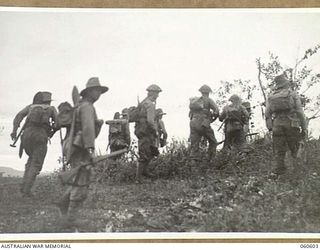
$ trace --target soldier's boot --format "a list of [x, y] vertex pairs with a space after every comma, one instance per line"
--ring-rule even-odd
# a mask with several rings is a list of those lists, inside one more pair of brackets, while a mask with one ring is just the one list
[[207, 158], [210, 163], [213, 162], [216, 156], [216, 145], [209, 145], [208, 151], [207, 154]]
[[155, 175], [148, 170], [148, 167], [149, 163], [147, 162], [143, 162], [142, 164], [141, 162], [142, 168], [142, 175], [147, 178], [151, 178], [152, 179], [156, 177]]
[[61, 227], [64, 229], [76, 229], [84, 225], [83, 221], [80, 220], [80, 209], [83, 202], [81, 201], [70, 201], [69, 204], [67, 211], [67, 214], [61, 218]]

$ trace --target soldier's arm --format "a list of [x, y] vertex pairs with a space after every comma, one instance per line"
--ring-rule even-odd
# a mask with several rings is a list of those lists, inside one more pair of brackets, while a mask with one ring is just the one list
[[160, 128], [163, 134], [163, 139], [166, 140], [168, 135], [166, 130], [165, 125], [162, 119], [161, 121], [160, 119], [159, 124]]
[[95, 141], [96, 134], [95, 129], [95, 111], [93, 105], [87, 104], [85, 104], [80, 107], [80, 118], [81, 124], [82, 136], [84, 147], [84, 148], [88, 149], [92, 148], [93, 150], [95, 146], [94, 140]]
[[18, 128], [19, 128], [21, 121], [28, 115], [29, 111], [30, 105], [27, 106], [18, 113], [15, 117], [13, 123], [13, 129], [12, 133], [16, 133]]
[[216, 103], [211, 99], [209, 99], [210, 101], [210, 107], [213, 111], [213, 115], [215, 118], [219, 117], [219, 109]]
[[242, 112], [244, 124], [248, 124], [249, 120], [249, 114], [245, 107], [241, 106], [242, 110]]
[[303, 109], [302, 108], [300, 97], [295, 93], [293, 96], [295, 104], [295, 107], [298, 118], [299, 118], [302, 130], [306, 130], [307, 128], [307, 124]]
[[57, 121], [57, 115], [58, 113], [55, 107], [53, 106], [50, 107], [51, 112], [50, 116], [51, 120], [50, 123], [51, 130], [49, 136], [50, 138], [54, 135], [56, 131], [60, 129], [59, 125]]
[[227, 112], [226, 111], [226, 107], [224, 107], [222, 112], [219, 117], [219, 119], [221, 122], [226, 119]]
[[155, 105], [153, 103], [149, 103], [146, 105], [147, 117], [147, 121], [152, 130], [154, 130], [156, 132], [155, 115]]

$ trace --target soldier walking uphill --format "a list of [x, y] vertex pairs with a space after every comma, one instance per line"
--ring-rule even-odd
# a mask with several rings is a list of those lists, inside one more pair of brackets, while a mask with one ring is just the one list
[[214, 132], [210, 125], [219, 115], [219, 110], [217, 106], [213, 100], [208, 95], [213, 92], [210, 87], [204, 84], [199, 90], [201, 92], [202, 96], [198, 98], [191, 100], [189, 108], [191, 109], [189, 114], [190, 118], [190, 129], [191, 151], [190, 156], [193, 161], [199, 160], [199, 144], [201, 140], [201, 137], [203, 137], [209, 142], [208, 155], [208, 160], [212, 160], [216, 153], [217, 142], [215, 137]]
[[[123, 122], [116, 122], [117, 120], [121, 121], [120, 118], [120, 113], [116, 112], [114, 116], [114, 122], [116, 123], [110, 124], [109, 125], [109, 134], [108, 138], [110, 147], [110, 151], [111, 153], [129, 147], [131, 141], [128, 117], [128, 110], [123, 108], [122, 113], [122, 120], [126, 121], [125, 123]], [[118, 156], [113, 157], [114, 160], [119, 158], [122, 156], [120, 155]]]
[[135, 134], [138, 139], [138, 145], [139, 157], [137, 166], [136, 177], [136, 181], [137, 183], [141, 182], [142, 175], [149, 178], [155, 177], [148, 171], [148, 166], [153, 157], [159, 154], [158, 148], [156, 146], [157, 133], [156, 118], [156, 112], [155, 103], [158, 97], [160, 92], [162, 91], [160, 87], [152, 83], [147, 89], [149, 95], [139, 104], [140, 110], [139, 118], [135, 125]]
[[21, 141], [19, 155], [21, 157], [24, 150], [29, 157], [25, 166], [25, 170], [23, 180], [20, 191], [24, 197], [32, 197], [31, 190], [37, 175], [39, 174], [42, 168], [47, 151], [48, 138], [52, 137], [56, 128], [56, 120], [57, 112], [55, 108], [50, 105], [52, 100], [50, 92], [38, 92], [34, 97], [33, 104], [27, 106], [18, 113], [14, 119], [13, 124], [13, 130], [11, 134], [12, 140], [15, 140], [17, 135], [17, 130], [25, 116], [26, 118], [25, 124], [23, 128], [23, 133], [21, 137]]
[[168, 134], [167, 133], [164, 122], [162, 119], [163, 115], [167, 114], [160, 108], [156, 110], [156, 122], [157, 130], [158, 134], [157, 143], [156, 142], [157, 147], [163, 147], [166, 145], [167, 141]]
[[239, 149], [245, 141], [245, 135], [244, 126], [248, 124], [249, 115], [246, 109], [242, 104], [241, 98], [237, 95], [232, 95], [229, 99], [231, 102], [231, 104], [224, 107], [222, 112], [219, 117], [219, 120], [225, 122], [225, 136], [224, 149], [230, 148], [233, 146]]
[[[102, 93], [107, 92], [109, 87], [101, 86], [98, 77], [94, 77], [89, 79], [86, 85], [86, 88], [79, 93], [82, 97], [75, 110], [74, 129], [74, 133], [70, 133], [68, 140], [72, 145], [68, 147], [71, 152], [69, 151], [70, 159], [67, 159], [71, 166], [72, 169], [82, 164], [90, 163], [94, 157], [95, 139], [99, 133], [103, 122], [102, 120], [98, 120], [95, 109], [93, 105], [100, 97]], [[73, 180], [69, 185], [60, 200], [57, 204], [63, 217], [65, 215], [64, 221], [67, 227], [72, 227], [77, 225], [78, 213], [83, 202], [87, 197], [90, 175], [90, 165], [86, 168], [81, 168]]]
[[275, 87], [274, 91], [268, 97], [266, 105], [266, 124], [269, 131], [272, 131], [273, 137], [273, 146], [276, 162], [276, 166], [274, 173], [278, 175], [284, 174], [286, 170], [285, 163], [285, 156], [288, 146], [294, 159], [297, 155], [298, 149], [298, 142], [307, 135], [307, 125], [304, 113], [302, 109], [299, 95], [294, 91], [290, 89], [290, 83], [283, 74], [274, 78]]

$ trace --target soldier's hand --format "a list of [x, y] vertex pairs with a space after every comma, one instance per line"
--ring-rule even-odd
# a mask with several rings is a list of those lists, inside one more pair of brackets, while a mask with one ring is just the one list
[[12, 140], [15, 141], [16, 139], [17, 134], [16, 133], [14, 130], [10, 135]]

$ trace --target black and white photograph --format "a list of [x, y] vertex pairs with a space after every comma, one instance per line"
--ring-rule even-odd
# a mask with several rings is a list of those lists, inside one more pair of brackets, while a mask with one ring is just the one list
[[320, 229], [320, 14], [319, 8], [213, 9], [142, 9], [34, 8], [0, 7], [0, 236], [57, 234], [92, 233], [102, 239], [107, 234], [142, 233], [140, 237], [166, 233], [214, 236], [219, 233], [229, 234], [242, 233], [249, 236], [255, 233], [316, 236]]

